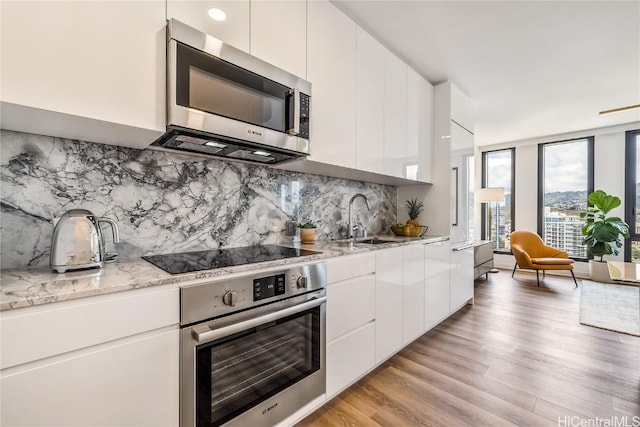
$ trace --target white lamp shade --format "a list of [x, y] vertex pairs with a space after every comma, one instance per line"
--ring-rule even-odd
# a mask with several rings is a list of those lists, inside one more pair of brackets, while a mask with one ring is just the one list
[[504, 188], [500, 187], [490, 187], [488, 188], [484, 188], [476, 189], [474, 198], [476, 202], [484, 203], [493, 202], [499, 202], [504, 201]]

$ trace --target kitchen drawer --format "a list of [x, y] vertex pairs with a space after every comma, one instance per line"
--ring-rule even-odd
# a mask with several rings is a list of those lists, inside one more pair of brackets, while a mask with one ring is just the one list
[[362, 325], [375, 319], [375, 277], [372, 273], [368, 275], [331, 285], [327, 286], [327, 341], [329, 342], [354, 329]]
[[328, 344], [327, 349], [327, 399], [329, 399], [368, 372], [375, 365], [375, 323], [371, 322]]
[[367, 254], [349, 255], [327, 260], [327, 283], [330, 284], [375, 272], [375, 253], [365, 253]]
[[85, 427], [94, 426], [179, 426], [179, 331], [176, 325], [175, 329], [128, 338], [106, 345], [78, 351], [2, 372], [0, 379], [0, 389], [2, 396], [0, 412], [0, 426], [81, 426]]
[[97, 296], [88, 298], [33, 307], [3, 311], [1, 318], [2, 369], [129, 336], [179, 323], [179, 288], [173, 287], [162, 289], [145, 289], [125, 292], [114, 295]]

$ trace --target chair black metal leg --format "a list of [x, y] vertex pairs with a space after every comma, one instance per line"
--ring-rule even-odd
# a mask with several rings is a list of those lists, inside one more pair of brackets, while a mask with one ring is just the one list
[[537, 286], [539, 287], [540, 282], [539, 281], [539, 270], [536, 270]]
[[546, 272], [547, 271], [543, 270], [543, 280], [546, 276]]
[[512, 273], [512, 277], [513, 279], [517, 266], [517, 262], [514, 266], [514, 268]]
[[575, 287], [579, 287], [578, 286], [575, 276], [573, 272], [573, 270], [570, 270], [571, 273], [575, 284]]

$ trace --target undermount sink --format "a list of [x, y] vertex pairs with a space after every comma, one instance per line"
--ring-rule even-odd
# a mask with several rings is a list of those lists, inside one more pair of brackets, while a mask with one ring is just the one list
[[388, 240], [376, 238], [374, 237], [375, 238], [360, 239], [356, 239], [354, 243], [359, 244], [357, 243], [364, 244], [380, 244], [393, 243], [397, 243], [397, 241], [392, 240]]
[[398, 243], [398, 241], [394, 240], [381, 239], [376, 237], [370, 238], [358, 238], [354, 240], [348, 239], [340, 239], [333, 242], [341, 245], [356, 244], [381, 244], [394, 243]]

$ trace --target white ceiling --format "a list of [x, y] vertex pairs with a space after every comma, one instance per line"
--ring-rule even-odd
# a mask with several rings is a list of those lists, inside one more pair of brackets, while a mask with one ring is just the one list
[[476, 102], [475, 140], [480, 146], [640, 121], [640, 110], [599, 116], [599, 111], [640, 103], [640, 1], [468, 1], [332, 0], [339, 8], [435, 85], [449, 79]]

